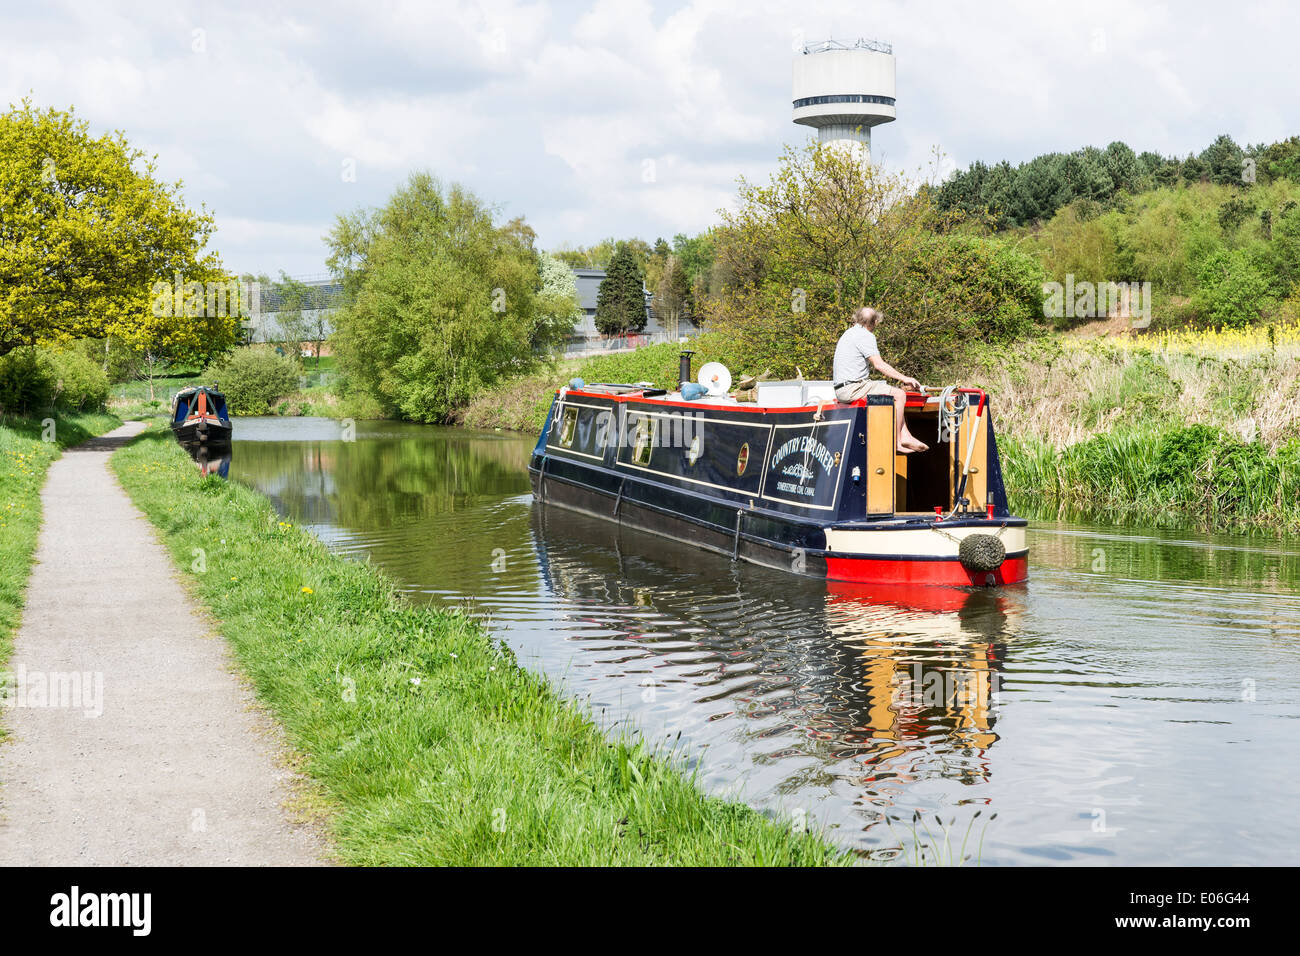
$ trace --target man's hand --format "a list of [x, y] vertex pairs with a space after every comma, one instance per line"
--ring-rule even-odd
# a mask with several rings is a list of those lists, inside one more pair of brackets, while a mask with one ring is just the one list
[[913, 391], [918, 391], [920, 388], [920, 383], [917, 379], [905, 376], [900, 376], [899, 379], [900, 383], [910, 390]]

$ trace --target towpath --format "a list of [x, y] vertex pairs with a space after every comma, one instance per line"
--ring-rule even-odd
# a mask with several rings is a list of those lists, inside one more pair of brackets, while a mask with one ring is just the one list
[[326, 862], [326, 846], [312, 828], [293, 823], [285, 807], [292, 797], [293, 774], [283, 763], [283, 747], [273, 723], [255, 707], [252, 693], [234, 673], [226, 645], [181, 586], [172, 560], [109, 470], [108, 456], [144, 427], [132, 423], [68, 451], [52, 464], [42, 494], [43, 520], [22, 623], [15, 636], [8, 704], [0, 713], [11, 736], [0, 745], [0, 865], [307, 865]]

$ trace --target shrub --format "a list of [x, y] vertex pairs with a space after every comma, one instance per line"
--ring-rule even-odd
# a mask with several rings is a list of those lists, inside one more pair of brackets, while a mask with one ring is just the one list
[[1206, 260], [1200, 271], [1201, 286], [1194, 299], [1199, 310], [1214, 324], [1229, 328], [1240, 328], [1259, 320], [1262, 313], [1273, 305], [1268, 277], [1258, 268], [1247, 253], [1241, 250], [1214, 254]]
[[0, 357], [0, 411], [15, 414], [23, 414], [51, 407], [54, 401], [58, 379], [57, 373], [49, 354], [34, 347], [27, 346], [16, 349]]
[[266, 348], [244, 347], [234, 350], [208, 367], [203, 376], [205, 380], [217, 384], [225, 395], [231, 412], [240, 415], [263, 415], [269, 412], [272, 402], [299, 389], [300, 366], [292, 359]]
[[69, 350], [49, 353], [49, 357], [57, 378], [55, 400], [56, 404], [77, 411], [99, 410], [107, 400], [109, 392], [108, 378], [101, 366], [93, 361], [82, 351]]

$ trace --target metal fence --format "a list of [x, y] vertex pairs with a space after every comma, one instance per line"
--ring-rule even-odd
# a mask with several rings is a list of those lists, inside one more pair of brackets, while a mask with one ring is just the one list
[[629, 351], [649, 345], [678, 341], [682, 338], [691, 338], [698, 334], [698, 330], [692, 329], [675, 333], [664, 331], [648, 333], [628, 333], [623, 335], [574, 337], [567, 345], [564, 353], [566, 357], [581, 357], [607, 353]]

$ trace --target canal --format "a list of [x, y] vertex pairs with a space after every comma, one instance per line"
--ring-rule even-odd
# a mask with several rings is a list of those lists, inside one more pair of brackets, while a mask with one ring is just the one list
[[545, 673], [613, 732], [636, 730], [680, 754], [706, 789], [826, 827], [834, 838], [875, 859], [911, 858], [918, 841], [946, 863], [965, 855], [984, 864], [1250, 864], [1295, 862], [1300, 824], [1286, 806], [1300, 786], [1300, 545], [1276, 541], [1053, 523], [1032, 526], [1030, 583], [1000, 591], [864, 592], [741, 564], [581, 516], [534, 507], [528, 490], [529, 437], [383, 422], [357, 422], [355, 436], [326, 419], [266, 418], [239, 421], [228, 475], [267, 494], [286, 517], [311, 530], [338, 553], [384, 567], [412, 600], [471, 609], [530, 666]]

